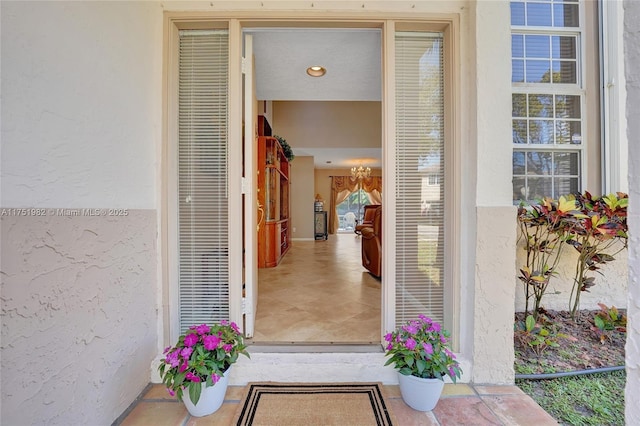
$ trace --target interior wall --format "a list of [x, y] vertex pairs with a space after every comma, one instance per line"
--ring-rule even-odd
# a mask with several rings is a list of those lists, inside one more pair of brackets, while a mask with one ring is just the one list
[[314, 177], [314, 161], [313, 157], [301, 156], [296, 156], [291, 163], [291, 212], [292, 240], [303, 240], [314, 239], [313, 203], [315, 198]]
[[279, 135], [285, 138], [290, 145], [295, 148], [311, 147], [316, 148], [321, 147], [325, 149], [350, 147], [361, 148], [382, 148], [381, 102], [315, 101], [279, 101], [273, 103], [273, 113], [274, 121], [277, 125]]

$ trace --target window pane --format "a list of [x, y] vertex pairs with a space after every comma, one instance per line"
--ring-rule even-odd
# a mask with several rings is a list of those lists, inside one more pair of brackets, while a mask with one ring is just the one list
[[529, 200], [538, 199], [545, 197], [550, 197], [554, 195], [552, 191], [552, 177], [542, 178], [537, 178], [528, 178], [527, 183], [528, 183], [527, 190]]
[[512, 82], [524, 82], [524, 61], [522, 60], [513, 60], [512, 63]]
[[579, 21], [578, 4], [553, 4], [553, 18], [555, 27], [579, 27]]
[[527, 26], [552, 26], [552, 21], [551, 4], [532, 3], [528, 3], [526, 8], [527, 12]]
[[579, 145], [582, 143], [581, 126], [581, 121], [557, 121], [556, 126], [556, 144], [568, 144]]
[[526, 200], [530, 199], [526, 196], [527, 191], [526, 190], [525, 181], [525, 177], [513, 177], [513, 200]]
[[523, 152], [514, 151], [513, 154], [513, 174], [516, 175], [524, 175], [525, 173], [525, 153]]
[[552, 169], [552, 152], [527, 152], [527, 175], [531, 176], [532, 175], [542, 176], [543, 175], [551, 175]]
[[554, 144], [553, 136], [554, 138], [554, 126], [552, 120], [531, 120], [529, 123], [529, 143], [534, 144]]
[[524, 36], [522, 35], [512, 35], [512, 57], [515, 58], [520, 58], [524, 57]]
[[554, 82], [562, 83], [573, 84], [577, 83], [576, 61], [553, 61]]
[[551, 38], [552, 54], [553, 59], [577, 59], [577, 51], [576, 46], [577, 40], [575, 36], [554, 36]]
[[533, 83], [546, 83], [550, 82], [550, 65], [549, 61], [533, 60], [526, 60], [526, 82]]
[[512, 117], [526, 117], [527, 112], [526, 105], [526, 94], [512, 94]]
[[520, 144], [527, 144], [527, 120], [513, 120], [513, 143]]
[[577, 152], [558, 152], [560, 153], [555, 153], [554, 162], [555, 167], [554, 174], [557, 175], [570, 175], [577, 176], [579, 172], [579, 157]]
[[576, 177], [569, 178], [565, 177], [560, 178], [554, 178], [554, 196], [557, 198], [563, 195], [580, 192], [579, 179]]
[[529, 95], [528, 114], [529, 117], [553, 117], [553, 95], [537, 95]]
[[511, 25], [525, 25], [525, 15], [524, 11], [525, 11], [523, 3], [515, 2], [511, 2]]
[[568, 95], [557, 95], [556, 98], [555, 109], [557, 118], [581, 118], [581, 113], [580, 96]]
[[550, 47], [549, 36], [527, 35], [525, 37], [526, 57], [529, 58], [545, 58], [545, 59], [550, 57]]

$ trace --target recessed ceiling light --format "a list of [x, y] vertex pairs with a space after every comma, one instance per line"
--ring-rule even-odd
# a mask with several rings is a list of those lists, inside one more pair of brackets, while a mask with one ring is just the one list
[[320, 66], [310, 66], [312, 67], [308, 67], [306, 71], [308, 75], [312, 76], [313, 77], [321, 77], [325, 75], [326, 74], [326, 70], [324, 67]]

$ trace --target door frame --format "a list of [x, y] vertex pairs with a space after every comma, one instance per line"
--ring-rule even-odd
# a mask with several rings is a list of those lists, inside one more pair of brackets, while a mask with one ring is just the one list
[[[277, 12], [251, 11], [219, 14], [200, 12], [165, 12], [164, 31], [165, 60], [163, 64], [163, 125], [161, 207], [160, 211], [162, 267], [162, 324], [164, 341], [174, 341], [179, 334], [178, 301], [177, 276], [175, 262], [178, 253], [175, 241], [176, 209], [171, 202], [175, 197], [176, 179], [171, 179], [176, 168], [175, 160], [168, 150], [176, 144], [177, 125], [168, 118], [176, 116], [175, 81], [177, 62], [175, 46], [179, 28], [199, 29], [220, 28], [221, 24], [229, 30], [229, 164], [242, 164], [242, 43], [243, 29], [264, 26], [275, 27], [380, 28], [382, 32], [382, 176], [388, 193], [395, 193], [395, 96], [394, 48], [396, 25], [398, 21], [404, 30], [412, 26], [428, 31], [443, 32], [445, 40], [445, 112], [445, 174], [447, 193], [452, 195], [445, 199], [445, 210], [453, 213], [445, 218], [446, 243], [445, 248], [445, 323], [453, 332], [454, 348], [460, 346], [460, 324], [459, 313], [461, 235], [460, 228], [461, 181], [459, 177], [461, 160], [460, 153], [460, 135], [456, 128], [459, 122], [460, 108], [459, 98], [460, 76], [457, 67], [460, 42], [455, 35], [459, 33], [459, 16], [455, 14], [434, 15], [421, 13], [374, 13], [362, 14], [350, 11], [338, 14], [330, 12]], [[381, 343], [385, 334], [395, 328], [395, 254], [393, 247], [395, 240], [395, 199], [388, 196], [383, 205], [383, 226], [385, 230], [383, 265], [384, 275], [381, 286]], [[229, 275], [230, 320], [242, 325], [242, 256], [229, 256]], [[242, 211], [242, 168], [230, 168], [229, 173], [229, 207], [232, 212]], [[242, 235], [243, 226], [241, 214], [229, 214], [230, 253], [242, 253], [242, 238], [233, 238]]]

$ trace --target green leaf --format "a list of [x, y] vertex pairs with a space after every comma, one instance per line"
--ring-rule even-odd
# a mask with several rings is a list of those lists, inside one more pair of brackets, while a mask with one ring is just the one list
[[530, 332], [534, 329], [535, 325], [535, 320], [533, 316], [532, 315], [528, 315], [525, 322], [526, 327], [526, 331]]
[[201, 383], [197, 382], [193, 382], [188, 386], [189, 388], [189, 396], [191, 401], [195, 406], [199, 400], [201, 393], [201, 387], [202, 389]]
[[422, 374], [427, 365], [425, 361], [421, 359], [417, 359], [416, 362], [417, 369], [419, 374]]
[[602, 318], [598, 316], [597, 315], [594, 319], [594, 322], [597, 328], [601, 330], [604, 330], [605, 324]]
[[414, 358], [411, 356], [405, 356], [404, 359], [405, 363], [410, 367], [412, 367], [414, 364]]

